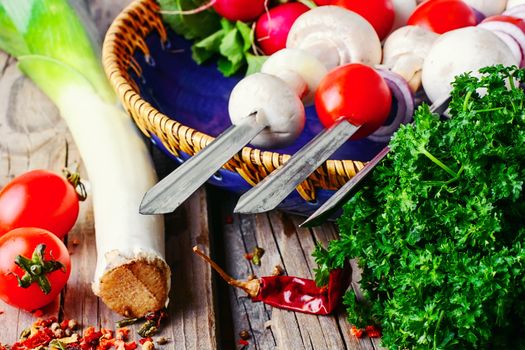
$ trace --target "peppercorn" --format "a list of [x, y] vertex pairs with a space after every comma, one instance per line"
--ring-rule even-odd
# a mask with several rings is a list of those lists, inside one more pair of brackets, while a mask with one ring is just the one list
[[244, 340], [246, 340], [250, 339], [251, 335], [250, 334], [247, 330], [241, 330], [239, 333], [240, 338]]

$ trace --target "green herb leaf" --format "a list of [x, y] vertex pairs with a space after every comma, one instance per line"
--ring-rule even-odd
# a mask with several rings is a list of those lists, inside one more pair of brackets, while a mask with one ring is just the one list
[[195, 9], [204, 4], [209, 0], [158, 0], [162, 12], [168, 12], [163, 14], [163, 19], [177, 34], [181, 35], [187, 39], [201, 39], [210, 35], [219, 29], [220, 29], [220, 18], [215, 11], [211, 9], [200, 12], [196, 14], [169, 14], [170, 11], [178, 12], [191, 10]]
[[246, 58], [248, 66], [246, 74], [246, 76], [259, 72], [260, 72], [262, 66], [266, 60], [267, 60], [268, 56], [257, 56], [247, 53]]

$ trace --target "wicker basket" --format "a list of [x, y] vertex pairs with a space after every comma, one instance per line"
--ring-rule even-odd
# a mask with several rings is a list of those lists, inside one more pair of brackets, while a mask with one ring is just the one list
[[[151, 53], [145, 38], [155, 30], [161, 41], [167, 41], [167, 31], [161, 19], [158, 4], [153, 0], [137, 0], [130, 5], [116, 18], [106, 35], [103, 50], [103, 62], [106, 73], [123, 104], [142, 132], [149, 137], [154, 137], [154, 141], [179, 160], [181, 152], [190, 157], [210, 143], [213, 137], [177, 122], [177, 115], [168, 116], [161, 113], [141, 96], [137, 83], [131, 76], [141, 76], [142, 68], [133, 56], [138, 49], [148, 58]], [[298, 187], [299, 195], [311, 205], [308, 211], [312, 210], [311, 206], [325, 189], [327, 197], [351, 178], [364, 166], [364, 162], [347, 160], [328, 160], [313, 174]], [[224, 169], [243, 178], [252, 187], [288, 159], [289, 155], [246, 147], [224, 165]]]

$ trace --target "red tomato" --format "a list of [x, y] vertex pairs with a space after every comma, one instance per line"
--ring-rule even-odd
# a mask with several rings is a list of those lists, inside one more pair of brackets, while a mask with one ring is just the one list
[[413, 25], [420, 26], [436, 33], [441, 34], [456, 29], [476, 25], [476, 17], [474, 12], [470, 6], [460, 0], [427, 0], [416, 7], [416, 8], [408, 20], [407, 25]]
[[504, 22], [513, 24], [517, 26], [521, 31], [525, 32], [525, 22], [523, 19], [516, 17], [504, 15], [494, 15], [496, 16], [492, 16], [485, 18], [482, 22], [482, 23], [487, 22], [495, 22], [493, 21], [500, 22]]
[[379, 37], [382, 41], [386, 37], [391, 30], [394, 22], [395, 14], [392, 0], [333, 0], [332, 4], [346, 8], [362, 16], [373, 26]]
[[78, 216], [79, 206], [77, 194], [73, 186], [63, 177], [55, 173], [45, 170], [33, 170], [15, 178], [0, 191], [0, 236], [15, 228], [24, 227], [39, 227], [50, 231], [61, 238], [65, 236], [73, 226]]
[[325, 127], [330, 127], [339, 117], [344, 117], [351, 123], [355, 125], [361, 125], [361, 129], [352, 136], [353, 140], [365, 137], [383, 125], [389, 115], [392, 102], [392, 95], [386, 82], [373, 68], [359, 63], [353, 63], [336, 68], [327, 74], [320, 84], [316, 93], [315, 102], [316, 110], [320, 120]]
[[309, 10], [309, 7], [301, 3], [286, 3], [273, 8], [267, 13], [263, 13], [256, 22], [255, 35], [258, 44], [266, 55], [270, 55], [286, 47], [286, 43], [289, 31], [296, 19], [301, 15]]
[[229, 20], [234, 21], [238, 21], [249, 22], [254, 20], [260, 16], [265, 10], [265, 0], [216, 0], [216, 2], [213, 6], [216, 12], [221, 16]]
[[[38, 228], [20, 228], [11, 231], [0, 237], [0, 298], [7, 303], [14, 306], [31, 312], [48, 304], [54, 300], [66, 284], [71, 271], [69, 254], [67, 249], [60, 239], [48, 231]], [[28, 281], [28, 287], [20, 287], [16, 276], [23, 279], [24, 275], [33, 277], [33, 281]], [[34, 272], [30, 275], [15, 263], [16, 259], [25, 261], [30, 271]], [[49, 289], [46, 294], [36, 280], [46, 280], [49, 284]], [[37, 259], [37, 252], [44, 250]], [[35, 277], [37, 269], [42, 272]], [[39, 264], [39, 258], [43, 258]]]

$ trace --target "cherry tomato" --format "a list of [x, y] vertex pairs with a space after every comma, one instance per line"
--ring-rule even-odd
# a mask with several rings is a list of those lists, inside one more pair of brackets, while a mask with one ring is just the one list
[[476, 16], [474, 10], [461, 0], [427, 0], [416, 7], [416, 8], [408, 20], [407, 25], [413, 25], [420, 26], [436, 33], [441, 34], [456, 29], [476, 25]]
[[265, 10], [265, 0], [217, 0], [213, 7], [218, 14], [223, 17], [229, 20], [234, 21], [240, 21], [249, 22], [254, 20], [258, 18]]
[[0, 236], [15, 228], [24, 227], [39, 227], [50, 231], [61, 238], [65, 236], [73, 226], [78, 216], [79, 208], [78, 197], [74, 187], [62, 176], [46, 170], [33, 170], [15, 178], [0, 191]]
[[487, 22], [503, 22], [510, 23], [518, 27], [521, 31], [525, 32], [525, 21], [522, 19], [517, 17], [504, 15], [494, 15], [496, 16], [492, 16], [485, 18], [482, 22], [482, 23]]
[[357, 63], [353, 63], [336, 68], [327, 74], [320, 84], [316, 93], [315, 102], [316, 110], [320, 120], [325, 127], [330, 127], [338, 118], [343, 117], [356, 126], [361, 124], [361, 129], [352, 136], [353, 140], [365, 137], [384, 124], [390, 112], [392, 97], [389, 87], [383, 78], [372, 67]]
[[[67, 248], [61, 240], [50, 232], [39, 228], [17, 228], [0, 237], [0, 298], [5, 302], [16, 307], [30, 311], [43, 307], [54, 300], [66, 284], [71, 271], [69, 254]], [[21, 279], [21, 283], [18, 282], [17, 277]], [[15, 261], [21, 262], [18, 266]]]
[[392, 0], [336, 0], [332, 1], [333, 5], [341, 6], [355, 12], [365, 18], [374, 28], [381, 40], [385, 38], [391, 30], [394, 22], [395, 14]]
[[286, 43], [289, 31], [296, 19], [301, 15], [309, 10], [307, 6], [301, 3], [286, 3], [273, 8], [267, 13], [263, 13], [256, 22], [255, 34], [258, 44], [266, 55], [270, 55], [286, 47]]

